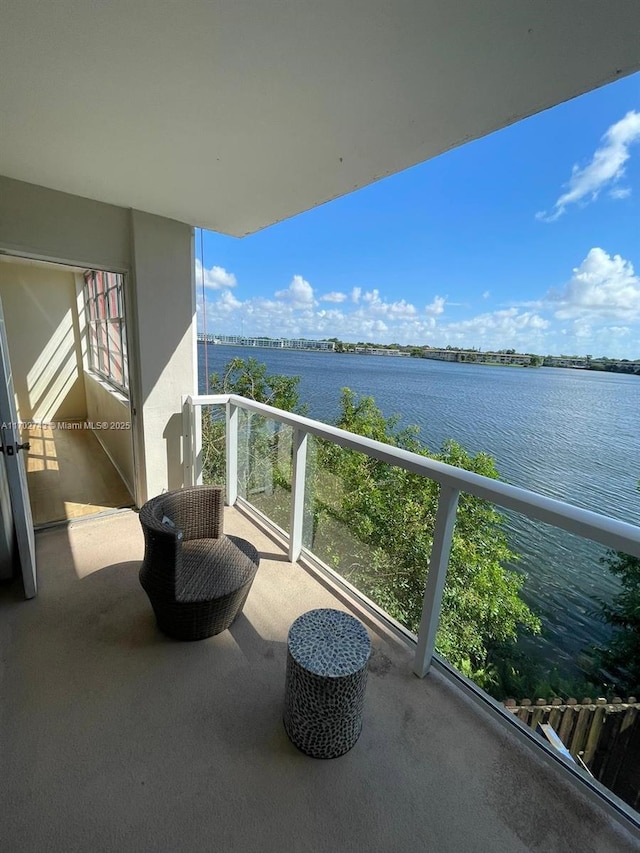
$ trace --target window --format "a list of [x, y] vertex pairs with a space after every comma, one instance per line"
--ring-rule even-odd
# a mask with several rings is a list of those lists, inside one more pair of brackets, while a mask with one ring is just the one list
[[128, 372], [124, 312], [123, 285], [123, 275], [98, 271], [87, 271], [85, 275], [84, 295], [88, 338], [88, 356], [90, 368], [118, 388], [126, 393], [128, 389]]

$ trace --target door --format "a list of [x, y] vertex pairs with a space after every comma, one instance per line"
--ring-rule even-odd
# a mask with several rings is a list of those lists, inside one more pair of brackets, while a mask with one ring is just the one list
[[35, 538], [27, 486], [26, 474], [18, 426], [12, 375], [9, 358], [4, 316], [0, 299], [0, 440], [3, 460], [6, 470], [24, 588], [26, 598], [33, 598], [37, 592], [35, 550]]

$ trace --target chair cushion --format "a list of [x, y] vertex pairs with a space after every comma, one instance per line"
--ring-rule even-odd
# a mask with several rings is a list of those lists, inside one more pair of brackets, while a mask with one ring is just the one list
[[176, 580], [176, 599], [180, 602], [194, 602], [218, 598], [232, 593], [252, 579], [259, 562], [258, 552], [249, 542], [234, 536], [223, 536], [217, 539], [198, 539], [183, 541], [182, 548], [182, 568]]

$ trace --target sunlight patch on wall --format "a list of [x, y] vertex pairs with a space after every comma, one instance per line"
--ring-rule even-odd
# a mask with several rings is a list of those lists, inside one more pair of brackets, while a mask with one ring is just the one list
[[27, 388], [29, 405], [31, 410], [30, 419], [37, 421], [49, 421], [53, 417], [78, 377], [77, 358], [75, 347], [72, 311], [69, 309], [43, 349], [33, 366], [27, 373]]

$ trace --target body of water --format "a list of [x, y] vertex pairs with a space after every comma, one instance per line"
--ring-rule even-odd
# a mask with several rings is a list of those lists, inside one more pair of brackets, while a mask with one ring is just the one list
[[[525, 369], [441, 362], [433, 360], [303, 352], [208, 345], [209, 374], [220, 370], [232, 357], [253, 357], [267, 365], [269, 372], [300, 376], [300, 400], [308, 404], [310, 417], [327, 422], [336, 421], [341, 388], [347, 386], [358, 394], [373, 396], [385, 416], [401, 415], [401, 425], [419, 425], [421, 442], [436, 452], [446, 439], [453, 438], [473, 453], [483, 451], [493, 456], [502, 480], [632, 523], [640, 524], [640, 378], [630, 375], [552, 368]], [[573, 671], [582, 650], [595, 642], [605, 642], [609, 629], [594, 616], [601, 600], [610, 600], [618, 588], [617, 581], [599, 561], [606, 549], [569, 534], [509, 512], [507, 519], [511, 548], [522, 556], [516, 568], [528, 576], [522, 595], [543, 620], [543, 636], [527, 643], [528, 651], [558, 665], [562, 671]], [[199, 344], [200, 390], [205, 390], [204, 344]]]

